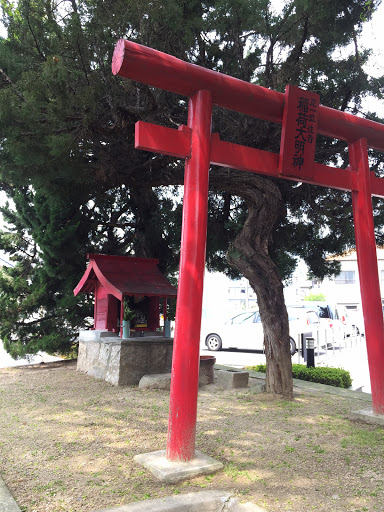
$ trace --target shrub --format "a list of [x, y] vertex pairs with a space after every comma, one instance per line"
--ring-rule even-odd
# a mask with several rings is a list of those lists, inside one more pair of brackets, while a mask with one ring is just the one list
[[324, 301], [326, 300], [326, 296], [322, 293], [316, 293], [318, 294], [311, 293], [303, 298], [304, 301]]
[[[304, 365], [296, 364], [292, 364], [292, 372], [293, 378], [330, 385], [342, 388], [349, 388], [352, 384], [352, 380], [349, 372], [343, 369], [337, 368], [322, 367], [312, 368], [308, 368]], [[266, 364], [261, 364], [247, 368], [248, 370], [266, 373]]]

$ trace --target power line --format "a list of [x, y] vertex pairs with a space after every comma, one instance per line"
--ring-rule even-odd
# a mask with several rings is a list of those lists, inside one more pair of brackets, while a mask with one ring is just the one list
[[14, 265], [0, 257], [1, 262], [2, 261], [11, 267], [14, 267]]

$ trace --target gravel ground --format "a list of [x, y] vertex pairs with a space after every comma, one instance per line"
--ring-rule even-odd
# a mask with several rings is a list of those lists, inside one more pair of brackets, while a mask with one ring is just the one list
[[295, 400], [289, 402], [256, 391], [256, 387], [241, 391], [223, 391], [216, 385], [207, 386], [199, 391], [196, 448], [224, 463], [224, 470], [214, 475], [204, 476], [174, 485], [163, 485], [144, 469], [133, 462], [134, 455], [166, 448], [169, 392], [158, 390], [146, 391], [130, 387], [119, 388], [77, 372], [74, 361], [0, 370], [0, 472], [23, 512], [89, 511], [136, 501], [208, 489], [218, 489], [233, 492], [244, 500], [264, 507], [269, 511], [384, 511], [384, 429], [349, 420], [349, 411], [366, 407], [367, 403], [355, 398], [295, 388]]

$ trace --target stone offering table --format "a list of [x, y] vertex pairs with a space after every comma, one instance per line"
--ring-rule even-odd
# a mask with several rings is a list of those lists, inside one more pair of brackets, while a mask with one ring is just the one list
[[141, 378], [145, 375], [151, 374], [170, 373], [172, 364], [173, 338], [167, 338], [157, 335], [123, 339], [118, 337], [118, 334], [107, 331], [96, 330], [80, 331], [79, 342], [79, 349], [77, 365], [77, 370], [88, 374], [93, 377], [103, 379], [114, 385], [121, 386], [131, 386], [138, 385]]

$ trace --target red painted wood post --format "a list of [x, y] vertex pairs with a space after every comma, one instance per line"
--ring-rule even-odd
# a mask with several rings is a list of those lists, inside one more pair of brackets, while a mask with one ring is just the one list
[[353, 210], [355, 230], [355, 236], [364, 320], [367, 351], [370, 374], [373, 411], [379, 414], [384, 414], [384, 334], [383, 315], [380, 290], [372, 208], [369, 164], [368, 159], [367, 142], [364, 138], [349, 145], [349, 152], [352, 171], [356, 171], [356, 189], [352, 192]]
[[207, 214], [211, 129], [212, 98], [209, 91], [201, 90], [194, 94], [189, 101], [188, 125], [192, 130], [192, 143], [191, 156], [187, 158], [185, 167], [183, 212], [179, 281], [177, 299], [172, 369], [168, 434], [166, 456], [171, 461], [183, 460], [188, 461], [194, 458], [199, 372], [200, 333], [207, 230]]

